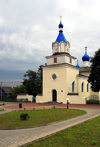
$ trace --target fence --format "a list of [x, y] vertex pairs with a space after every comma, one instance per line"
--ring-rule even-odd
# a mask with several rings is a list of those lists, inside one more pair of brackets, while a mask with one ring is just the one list
[[[16, 79], [12, 80], [0, 80], [0, 99], [2, 100], [4, 92], [3, 87], [7, 87], [5, 88], [10, 87], [12, 88], [22, 84], [23, 80], [21, 79]], [[6, 93], [6, 92], [5, 91], [5, 93]]]

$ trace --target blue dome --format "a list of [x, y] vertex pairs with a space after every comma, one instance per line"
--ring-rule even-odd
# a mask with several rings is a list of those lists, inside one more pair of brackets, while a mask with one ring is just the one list
[[63, 28], [63, 25], [61, 21], [60, 22], [60, 23], [58, 27], [61, 28]]
[[59, 32], [58, 36], [56, 40], [59, 44], [62, 40], [63, 41], [66, 43], [68, 43], [68, 42], [65, 37], [63, 33], [64, 32]]
[[90, 57], [85, 53], [83, 57], [82, 58], [83, 61], [89, 61]]
[[77, 64], [76, 67], [79, 68], [81, 67]]

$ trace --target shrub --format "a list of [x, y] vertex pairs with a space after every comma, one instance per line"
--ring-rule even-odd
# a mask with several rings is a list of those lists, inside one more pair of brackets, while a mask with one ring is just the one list
[[30, 101], [26, 98], [27, 99], [19, 99], [16, 101], [21, 102], [26, 102], [24, 103], [32, 102]]
[[11, 102], [17, 102], [17, 99], [12, 99], [4, 98], [1, 100], [0, 98], [0, 101]]
[[96, 140], [92, 140], [90, 144], [94, 146], [98, 143], [97, 142]]
[[100, 101], [98, 100], [94, 100], [90, 99], [92, 100], [87, 100], [86, 103], [89, 104], [100, 104]]
[[20, 116], [20, 120], [28, 120], [29, 119], [29, 115], [26, 113], [22, 113]]

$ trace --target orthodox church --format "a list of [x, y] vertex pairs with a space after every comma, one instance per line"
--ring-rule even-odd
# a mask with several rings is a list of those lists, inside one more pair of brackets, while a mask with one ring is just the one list
[[59, 33], [55, 42], [52, 43], [52, 55], [50, 56], [46, 56], [46, 62], [45, 66], [42, 67], [43, 71], [43, 81], [42, 92], [42, 96], [39, 96], [39, 94], [36, 98], [36, 102], [38, 103], [51, 102], [66, 103], [67, 98], [69, 98], [69, 102], [73, 104], [86, 104], [86, 99], [87, 99], [94, 96], [99, 97], [99, 93], [95, 93], [91, 90], [90, 85], [87, 80], [90, 72], [89, 62], [90, 58], [87, 53], [87, 47], [85, 47], [85, 53], [83, 57], [82, 58], [83, 63], [83, 67], [81, 67], [79, 66], [77, 58], [71, 55], [70, 52], [70, 44], [68, 40], [66, 40], [66, 39], [63, 32], [63, 25], [61, 20], [60, 19], [59, 29]]

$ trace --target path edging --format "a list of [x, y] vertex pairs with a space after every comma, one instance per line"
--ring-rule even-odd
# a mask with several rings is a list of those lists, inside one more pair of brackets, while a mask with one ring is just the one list
[[[100, 116], [100, 114], [97, 114], [93, 116], [82, 120], [74, 123], [70, 125], [64, 126], [66, 127], [62, 127], [59, 129], [57, 129], [53, 131], [48, 132], [50, 133], [45, 133], [39, 136], [34, 137], [33, 139], [29, 139], [28, 142], [25, 143], [25, 140], [23, 143], [23, 141], [17, 144], [16, 146], [21, 147], [22, 145], [25, 146], [31, 143], [32, 142], [37, 142], [38, 141], [46, 138], [59, 132], [66, 129], [73, 127], [88, 121]], [[11, 147], [13, 147], [12, 145]]]

